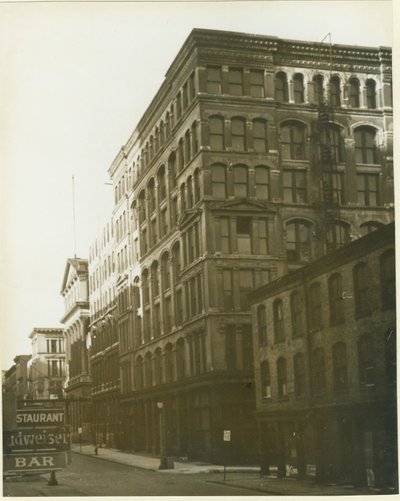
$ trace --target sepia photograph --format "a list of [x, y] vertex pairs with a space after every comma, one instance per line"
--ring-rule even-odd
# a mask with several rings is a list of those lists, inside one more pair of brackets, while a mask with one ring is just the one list
[[4, 497], [157, 496], [339, 496], [398, 495], [395, 201], [393, 138], [393, 97], [399, 72], [392, 56], [400, 8], [387, 0], [87, 1], [14, 1], [0, 1], [0, 177], [1, 251], [0, 270], [3, 476], [2, 493]]

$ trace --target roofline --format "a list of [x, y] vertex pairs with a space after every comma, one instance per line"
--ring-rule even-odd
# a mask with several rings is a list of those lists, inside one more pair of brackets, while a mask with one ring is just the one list
[[277, 287], [286, 287], [296, 282], [312, 277], [320, 272], [320, 268], [325, 266], [331, 269], [344, 261], [350, 261], [354, 256], [355, 252], [364, 254], [370, 251], [369, 247], [372, 246], [378, 248], [382, 246], [382, 243], [395, 243], [394, 231], [395, 233], [395, 223], [392, 222], [373, 232], [350, 243], [331, 254], [326, 255], [294, 271], [284, 275], [269, 283], [255, 289], [247, 294], [251, 303], [257, 302], [261, 297], [266, 296], [275, 291]]
[[[328, 46], [328, 43], [317, 41], [290, 39], [282, 38], [275, 36], [257, 34], [242, 32], [197, 28], [193, 28], [184, 41], [175, 57], [164, 74], [164, 78], [156, 93], [143, 113], [137, 123], [124, 145], [120, 148], [117, 154], [112, 161], [108, 170], [109, 176], [112, 176], [115, 170], [122, 161], [127, 158], [126, 150], [131, 150], [129, 144], [133, 145], [137, 140], [140, 134], [138, 130], [143, 126], [149, 112], [163, 93], [167, 91], [170, 84], [169, 79], [177, 69], [181, 60], [190, 55], [190, 50], [202, 41], [206, 42], [206, 37], [217, 36], [224, 38], [236, 38], [238, 42], [242, 39], [246, 38], [251, 41], [275, 43], [278, 46], [292, 44], [308, 46], [312, 45], [319, 46]], [[382, 51], [388, 51], [392, 52], [392, 48], [385, 46], [368, 46], [349, 44], [332, 44], [332, 49], [342, 49], [362, 51], [376, 51], [378, 54]], [[258, 45], [258, 48], [263, 48]]]

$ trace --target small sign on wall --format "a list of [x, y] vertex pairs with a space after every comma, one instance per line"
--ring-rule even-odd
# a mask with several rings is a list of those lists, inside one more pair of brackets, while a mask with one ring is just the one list
[[231, 440], [231, 431], [229, 430], [224, 430], [223, 435], [223, 440], [226, 442], [230, 442]]

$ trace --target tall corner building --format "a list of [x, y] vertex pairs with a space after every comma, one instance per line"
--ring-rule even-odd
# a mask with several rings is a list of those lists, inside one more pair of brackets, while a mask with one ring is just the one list
[[[132, 134], [108, 170], [115, 190], [115, 205], [113, 209], [115, 296], [111, 323], [118, 334], [118, 361], [120, 372], [118, 415], [105, 425], [125, 449], [158, 453], [160, 448], [160, 411], [165, 421], [167, 455], [221, 461], [229, 454], [232, 461], [252, 461], [258, 454], [251, 315], [247, 294], [253, 289], [303, 265], [393, 220], [392, 100], [391, 95], [391, 49], [324, 44], [239, 33], [194, 29], [173, 61], [160, 88]], [[96, 364], [110, 354], [104, 348], [91, 355]], [[224, 431], [230, 431], [230, 443], [223, 441]]]

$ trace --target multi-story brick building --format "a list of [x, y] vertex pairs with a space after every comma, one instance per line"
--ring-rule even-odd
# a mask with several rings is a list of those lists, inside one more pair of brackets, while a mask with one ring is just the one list
[[193, 30], [171, 65], [160, 88], [139, 123], [109, 169], [115, 192], [114, 220], [117, 303], [114, 320], [118, 327], [124, 443], [133, 450], [159, 451], [159, 402], [163, 403], [166, 421], [168, 454], [220, 460], [224, 454], [223, 430], [232, 430], [231, 454], [236, 460], [254, 457], [257, 442], [251, 320], [247, 292], [392, 220], [393, 204], [391, 49], [320, 44], [262, 36], [207, 30]]
[[14, 358], [14, 363], [12, 367], [3, 373], [5, 377], [3, 384], [3, 391], [11, 392], [15, 394], [18, 400], [22, 400], [27, 398], [28, 394], [28, 363], [31, 358], [31, 355], [19, 355]]
[[120, 388], [120, 374], [118, 352], [118, 335], [115, 317], [116, 301], [114, 252], [115, 242], [113, 224], [109, 222], [91, 247], [89, 253], [90, 324], [90, 333], [89, 337], [92, 384], [93, 418], [93, 434], [96, 444], [112, 446], [123, 446], [120, 440], [121, 432], [121, 420], [119, 408]]
[[272, 466], [277, 467], [278, 475], [295, 474], [299, 476], [316, 475], [319, 480], [369, 485], [397, 487], [396, 346], [394, 223], [393, 223], [347, 245], [343, 248], [250, 293], [253, 314], [257, 415], [260, 427], [260, 445], [263, 468], [266, 472]]
[[28, 361], [29, 387], [29, 398], [34, 400], [47, 399], [56, 399], [64, 397], [65, 369], [66, 362], [65, 345], [63, 329], [59, 328], [34, 328], [29, 337], [32, 345], [32, 358]]
[[71, 427], [72, 439], [76, 441], [80, 439], [91, 440], [91, 383], [88, 347], [88, 337], [90, 316], [89, 307], [88, 260], [74, 257], [67, 260], [61, 290], [61, 294], [64, 299], [65, 312], [61, 320], [64, 325], [64, 329], [66, 356], [66, 376], [65, 389], [67, 420]]

